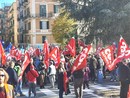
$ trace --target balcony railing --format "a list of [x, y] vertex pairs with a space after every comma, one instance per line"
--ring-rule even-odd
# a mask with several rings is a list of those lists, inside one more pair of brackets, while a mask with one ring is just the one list
[[54, 14], [52, 13], [48, 13], [44, 14], [29, 14], [19, 18], [23, 18], [23, 20], [30, 18], [48, 18], [53, 17]]

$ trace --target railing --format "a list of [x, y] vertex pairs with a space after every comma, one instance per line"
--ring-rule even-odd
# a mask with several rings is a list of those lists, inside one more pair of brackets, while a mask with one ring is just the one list
[[29, 14], [19, 18], [23, 18], [23, 20], [30, 18], [48, 18], [53, 17], [54, 13], [47, 13], [43, 14]]

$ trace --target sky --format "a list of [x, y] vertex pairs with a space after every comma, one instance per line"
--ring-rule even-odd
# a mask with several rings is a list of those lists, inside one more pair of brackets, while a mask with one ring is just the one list
[[4, 5], [8, 4], [6, 5], [11, 5], [12, 3], [16, 1], [17, 0], [0, 0], [0, 7], [1, 9]]

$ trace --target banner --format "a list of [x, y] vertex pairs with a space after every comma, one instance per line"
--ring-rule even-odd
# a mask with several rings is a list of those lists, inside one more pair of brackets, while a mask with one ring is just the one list
[[21, 70], [21, 73], [18, 80], [21, 80], [24, 72], [27, 66], [29, 65], [30, 61], [30, 57], [28, 52], [26, 52], [25, 55], [24, 59]]
[[6, 56], [4, 50], [4, 49], [1, 42], [0, 43], [0, 52], [1, 60], [1, 64], [4, 65], [6, 64]]
[[99, 55], [101, 56], [106, 65], [109, 70], [111, 70], [116, 66], [112, 65], [111, 65], [114, 59], [113, 48], [113, 44], [112, 46], [108, 46], [108, 47], [100, 51]]
[[54, 49], [50, 52], [49, 57], [49, 58], [55, 62], [56, 69], [57, 67], [58, 69], [58, 65], [60, 64], [60, 54], [59, 49], [60, 48], [57, 47], [53, 48]]
[[72, 37], [69, 42], [67, 46], [66, 47], [70, 53], [71, 56], [75, 57], [76, 53], [76, 48], [75, 39]]
[[82, 68], [86, 67], [86, 61], [88, 54], [89, 51], [91, 47], [91, 45], [87, 45], [89, 46], [86, 46], [78, 56], [74, 62], [74, 64], [73, 64], [71, 73], [72, 73], [77, 70], [84, 69]]
[[46, 66], [47, 69], [49, 66], [49, 48], [47, 40], [45, 40], [43, 49], [44, 53], [44, 62]]

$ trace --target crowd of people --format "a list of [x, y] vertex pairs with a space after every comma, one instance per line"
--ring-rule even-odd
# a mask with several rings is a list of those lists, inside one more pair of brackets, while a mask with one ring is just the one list
[[[71, 74], [71, 69], [73, 65], [75, 58], [69, 55], [63, 55], [62, 53], [61, 57], [61, 61], [57, 69], [53, 60], [49, 60], [49, 65], [48, 69], [44, 62], [44, 56], [42, 55], [37, 56], [35, 55], [31, 56], [31, 60], [24, 72], [22, 79], [19, 80], [20, 74], [22, 70], [23, 62], [23, 60], [17, 60], [14, 58], [6, 59], [6, 64], [0, 68], [0, 98], [13, 98], [16, 96], [25, 96], [22, 92], [22, 90], [23, 86], [27, 85], [28, 87], [28, 96], [30, 97], [33, 92], [35, 98], [37, 97], [36, 88], [38, 86], [42, 89], [46, 88], [46, 85], [50, 83], [50, 88], [55, 89], [53, 88], [58, 88], [59, 90], [59, 98], [63, 98], [63, 97], [64, 91], [66, 95], [70, 93], [71, 93], [69, 87], [69, 82], [73, 82], [74, 88], [74, 90], [76, 98], [82, 98], [83, 96], [83, 89], [87, 88], [91, 89], [89, 81], [90, 82], [94, 84], [97, 82], [98, 83], [102, 83], [104, 78], [105, 80], [106, 78], [106, 72], [108, 72], [110, 76], [111, 76], [110, 81], [121, 81], [121, 85], [120, 98], [127, 98], [127, 94], [129, 89], [130, 77], [130, 71], [129, 66], [123, 66], [125, 65], [129, 65], [130, 63], [127, 63], [125, 59], [121, 62], [117, 64], [117, 68], [115, 70], [109, 71], [106, 68], [105, 64], [102, 59], [99, 55], [89, 54], [87, 60], [86, 67], [82, 69], [75, 71]], [[65, 88], [64, 83], [65, 85], [64, 76], [64, 75], [66, 71], [68, 80]]]

